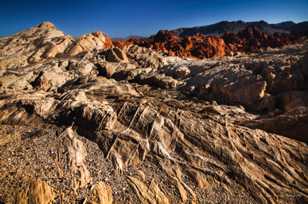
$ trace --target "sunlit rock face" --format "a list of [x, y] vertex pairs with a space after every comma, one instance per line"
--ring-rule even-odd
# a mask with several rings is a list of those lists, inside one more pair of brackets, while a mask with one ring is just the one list
[[295, 43], [297, 39], [295, 35], [284, 33], [267, 33], [254, 26], [250, 26], [237, 33], [229, 33], [227, 32], [220, 36], [210, 36], [198, 33], [189, 35], [181, 36], [174, 31], [161, 30], [157, 34], [147, 38], [139, 38], [124, 40], [117, 40], [113, 43], [122, 48], [129, 45], [134, 44], [145, 47], [150, 48], [169, 56], [178, 56], [184, 58], [195, 58], [199, 59], [217, 57], [232, 56], [241, 52], [257, 52], [263, 49], [274, 48], [278, 48], [290, 44]]
[[110, 38], [105, 34], [104, 34], [101, 32], [96, 32], [88, 34], [87, 34], [80, 37], [76, 42], [70, 49], [68, 53], [71, 56], [75, 56], [81, 53], [82, 53], [95, 50], [100, 50], [106, 48], [111, 48], [112, 44], [112, 42]]
[[149, 38], [141, 39], [130, 39], [126, 41], [121, 40], [113, 42], [120, 47], [124, 47], [131, 44], [135, 44], [144, 47], [151, 48], [166, 55], [171, 56], [176, 56], [188, 58], [188, 57], [199, 58], [222, 57], [225, 55], [225, 44], [223, 39], [218, 37], [212, 36], [207, 36], [200, 34], [195, 35], [186, 37], [180, 37], [175, 33], [170, 31], [166, 31], [162, 30], [155, 35]]
[[[132, 42], [124, 41], [113, 43], [107, 35], [99, 32], [88, 34], [76, 39], [66, 35], [51, 23], [47, 22], [0, 40], [0, 203], [143, 203], [306, 203], [308, 193], [307, 145], [308, 117], [308, 81], [307, 41], [261, 52], [246, 52], [244, 47], [230, 41], [241, 54], [227, 57], [230, 45], [223, 38], [198, 35], [183, 38], [169, 32], [161, 32], [139, 46]], [[253, 30], [242, 32], [245, 40], [261, 39], [261, 44], [270, 38]]]
[[32, 63], [36, 63], [51, 58], [60, 57], [75, 56], [79, 54], [83, 55], [84, 54], [91, 51], [104, 49], [112, 47], [112, 40], [105, 34], [101, 32], [96, 32], [84, 35], [76, 39], [68, 35], [66, 35], [55, 27], [51, 22], [45, 22], [41, 24], [24, 31], [8, 37], [1, 38], [0, 51], [0, 68], [4, 68], [20, 66], [26, 66]]

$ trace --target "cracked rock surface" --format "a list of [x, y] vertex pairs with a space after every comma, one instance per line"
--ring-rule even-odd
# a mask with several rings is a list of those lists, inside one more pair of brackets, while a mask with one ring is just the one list
[[153, 50], [132, 45], [122, 48], [116, 48], [104, 33], [94, 33], [75, 39], [58, 30], [50, 23], [45, 23], [12, 36], [0, 39], [0, 203], [85, 203], [89, 204], [138, 203], [164, 204], [181, 203], [308, 203], [308, 110], [308, 67], [308, 41], [273, 50], [217, 59], [193, 60], [162, 56]]

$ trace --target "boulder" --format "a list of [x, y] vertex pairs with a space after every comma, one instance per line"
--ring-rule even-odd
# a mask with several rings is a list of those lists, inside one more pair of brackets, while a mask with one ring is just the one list
[[104, 51], [100, 53], [100, 56], [104, 58], [106, 61], [111, 62], [128, 62], [128, 59], [125, 53], [126, 52], [123, 52], [120, 48], [114, 47], [115, 48], [111, 48]]
[[74, 73], [67, 71], [66, 68], [69, 64], [69, 61], [63, 60], [65, 61], [56, 61], [52, 63], [44, 63], [40, 66], [44, 66], [44, 69], [38, 73], [36, 78], [31, 82], [31, 85], [36, 88], [41, 89], [46, 91], [51, 90], [55, 90], [63, 85], [69, 81], [74, 79], [75, 77]]
[[85, 203], [86, 204], [112, 204], [113, 202], [112, 190], [111, 187], [103, 182], [98, 182], [91, 188], [91, 192]]
[[55, 199], [56, 195], [54, 189], [51, 188], [46, 182], [39, 179], [29, 182], [25, 189], [22, 189], [22, 191], [18, 192], [16, 198], [16, 203], [19, 204], [48, 204], [52, 203]]
[[44, 57], [49, 58], [53, 58], [60, 54], [63, 54], [73, 42], [73, 39], [69, 36], [63, 36], [65, 37], [61, 38], [55, 42], [50, 42], [50, 48], [45, 52]]
[[146, 84], [150, 86], [165, 89], [174, 89], [180, 84], [181, 84], [178, 80], [171, 78], [173, 77], [157, 74], [153, 75], [140, 75], [135, 78], [132, 80], [130, 81], [142, 84]]
[[112, 44], [111, 38], [110, 38], [105, 34], [101, 32], [95, 32], [93, 33], [87, 34], [80, 37], [76, 42], [70, 49], [68, 52], [68, 55], [71, 56], [75, 56], [85, 52], [87, 52], [95, 50], [99, 50], [107, 48], [109, 48], [113, 45]]
[[131, 61], [141, 67], [145, 68], [150, 67], [156, 69], [162, 66], [163, 66], [163, 58], [157, 53], [147, 48], [141, 47], [134, 45], [133, 45], [127, 48], [127, 55], [130, 60]]
[[103, 76], [109, 78], [113, 77], [113, 75], [123, 71], [124, 72], [128, 72], [132, 70], [136, 69], [136, 66], [132, 64], [123, 62], [118, 63], [114, 62], [101, 61], [101, 60], [96, 63], [96, 64], [99, 74], [99, 76]]
[[239, 67], [235, 65], [234, 66], [225, 68], [222, 66], [218, 66], [214, 68], [207, 70], [202, 71], [201, 73], [191, 78], [187, 81], [186, 90], [193, 90], [188, 87], [195, 87], [195, 90], [191, 93], [189, 93], [205, 99], [213, 99], [219, 101], [220, 103], [235, 104], [240, 104], [245, 106], [249, 108], [254, 108], [255, 104], [261, 99], [265, 96], [265, 92], [267, 84], [267, 82], [262, 79], [261, 76], [255, 75], [251, 72], [247, 70], [244, 70]]
[[189, 77], [191, 73], [191, 72], [190, 68], [186, 65], [180, 64], [181, 65], [173, 66], [168, 66], [164, 67], [163, 72], [164, 73], [169, 76], [171, 76], [176, 79], [184, 79]]

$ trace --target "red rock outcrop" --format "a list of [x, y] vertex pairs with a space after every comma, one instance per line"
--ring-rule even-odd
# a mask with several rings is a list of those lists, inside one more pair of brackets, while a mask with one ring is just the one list
[[252, 52], [258, 51], [259, 50], [263, 48], [267, 48], [269, 47], [274, 48], [281, 47], [285, 45], [289, 44], [295, 41], [295, 39], [292, 35], [288, 34], [280, 33], [268, 34], [265, 32], [260, 31], [256, 26], [251, 26], [253, 27], [248, 27], [242, 31], [236, 34], [232, 33], [225, 33], [222, 37], [227, 45], [229, 51]]
[[115, 45], [122, 48], [129, 45], [134, 44], [144, 47], [151, 48], [157, 51], [159, 51], [169, 56], [176, 56], [188, 58], [196, 58], [203, 59], [201, 58], [222, 57], [226, 55], [231, 55], [235, 52], [255, 52], [261, 49], [265, 49], [269, 47], [274, 48], [280, 47], [295, 42], [295, 37], [289, 34], [279, 33], [270, 34], [261, 31], [255, 26], [251, 27], [248, 27], [236, 34], [234, 33], [225, 33], [222, 37], [214, 36], [207, 36], [203, 34], [196, 34], [188, 36], [179, 36], [176, 32], [172, 31], [163, 30], [148, 38], [143, 38], [113, 41]]
[[194, 36], [182, 37], [178, 36], [175, 32], [168, 31], [160, 31], [155, 35], [149, 38], [137, 39], [131, 39], [124, 41], [116, 41], [113, 43], [117, 46], [122, 47], [132, 44], [136, 44], [143, 47], [151, 48], [158, 51], [162, 52], [166, 55], [171, 56], [187, 57], [198, 58], [223, 57], [225, 54], [225, 44], [223, 39], [219, 37], [211, 36], [206, 36], [202, 34], [192, 35]]

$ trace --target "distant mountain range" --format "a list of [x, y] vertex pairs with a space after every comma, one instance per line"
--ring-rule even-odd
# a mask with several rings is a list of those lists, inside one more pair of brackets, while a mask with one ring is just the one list
[[295, 23], [291, 21], [288, 21], [275, 24], [271, 24], [264, 21], [245, 22], [243, 21], [223, 21], [210, 25], [194, 27], [180, 28], [172, 30], [181, 36], [188, 36], [200, 33], [207, 35], [217, 35], [219, 36], [227, 32], [233, 33], [237, 33], [243, 30], [248, 27], [256, 27], [260, 30], [267, 33], [291, 33], [297, 35], [308, 35], [308, 21], [303, 22], [299, 23]]

